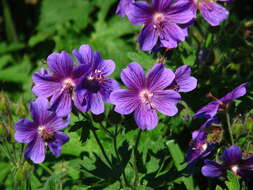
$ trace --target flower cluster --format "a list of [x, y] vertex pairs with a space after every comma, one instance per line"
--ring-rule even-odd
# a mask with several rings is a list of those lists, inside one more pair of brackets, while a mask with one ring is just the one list
[[[162, 47], [169, 48], [169, 49], [177, 47], [177, 43], [184, 41], [188, 33], [188, 28], [193, 22], [196, 16], [198, 9], [210, 25], [215, 26], [219, 25], [220, 23], [228, 17], [228, 11], [223, 7], [217, 3], [211, 0], [175, 0], [177, 1], [169, 0], [152, 0], [151, 4], [147, 3], [146, 1], [120, 0], [116, 13], [122, 16], [127, 16], [130, 21], [135, 25], [145, 25], [139, 35], [138, 41], [142, 50], [147, 51], [154, 51]], [[225, 2], [230, 0], [218, 0]]]
[[45, 156], [45, 148], [48, 144], [50, 150], [56, 155], [60, 155], [62, 145], [68, 141], [68, 137], [64, 133], [57, 131], [64, 128], [68, 125], [71, 111], [74, 105], [80, 112], [86, 112], [91, 111], [95, 116], [104, 112], [104, 103], [111, 103], [116, 105], [115, 111], [124, 114], [129, 114], [133, 111], [137, 125], [142, 129], [152, 130], [158, 123], [158, 117], [156, 111], [168, 116], [174, 116], [178, 111], [176, 104], [180, 101], [181, 97], [178, 92], [188, 92], [196, 88], [197, 84], [197, 79], [191, 76], [191, 70], [189, 66], [183, 66], [177, 69], [175, 73], [169, 69], [165, 68], [163, 64], [155, 64], [146, 77], [142, 67], [137, 63], [132, 63], [125, 69], [121, 72], [121, 80], [130, 90], [119, 89], [119, 84], [114, 80], [107, 77], [113, 73], [116, 64], [111, 60], [104, 60], [98, 52], [93, 51], [89, 45], [82, 45], [79, 50], [73, 50], [73, 54], [77, 61], [76, 65], [70, 55], [64, 51], [60, 53], [53, 53], [47, 57], [47, 63], [49, 70], [43, 69], [33, 74], [32, 79], [34, 83], [32, 90], [34, 94], [38, 97], [36, 101], [31, 103], [30, 113], [33, 115], [34, 123], [26, 119], [21, 120], [16, 123], [16, 133], [15, 138], [19, 142], [28, 144], [25, 152], [25, 156], [34, 162], [39, 163], [43, 161]]
[[[28, 145], [25, 151], [25, 157], [29, 158], [35, 163], [43, 162], [45, 155], [45, 147], [48, 146], [52, 153], [57, 156], [60, 155], [62, 145], [68, 141], [68, 137], [64, 133], [57, 131], [64, 128], [69, 124], [70, 113], [74, 104], [76, 108], [83, 112], [91, 111], [94, 114], [100, 114], [104, 112], [104, 102], [110, 102], [109, 98], [112, 91], [118, 88], [118, 83], [114, 80], [107, 77], [112, 74], [115, 68], [115, 63], [111, 60], [105, 60], [100, 56], [99, 52], [95, 52], [87, 45], [82, 45], [79, 50], [73, 50], [73, 53], [79, 63], [76, 65], [69, 54], [64, 51], [60, 53], [53, 53], [47, 57], [47, 64], [50, 71], [43, 69], [33, 74], [32, 79], [34, 83], [34, 87], [32, 89], [33, 93], [38, 97], [37, 100], [31, 103], [30, 111], [34, 120], [33, 122], [27, 119], [20, 120], [16, 124], [16, 130], [15, 139], [19, 142], [28, 144]], [[63, 119], [65, 116], [67, 119]]]
[[[221, 129], [216, 132], [214, 140], [212, 139], [208, 139], [208, 135], [210, 135], [211, 128], [213, 124], [219, 123], [218, 120], [217, 113], [221, 112], [228, 111], [229, 106], [233, 100], [245, 95], [246, 93], [246, 88], [249, 83], [243, 83], [227, 94], [223, 97], [219, 99], [215, 97], [210, 93], [207, 95], [210, 97], [216, 99], [205, 106], [195, 113], [194, 118], [207, 118], [207, 121], [201, 126], [199, 130], [193, 132], [192, 137], [192, 142], [185, 159], [189, 163], [188, 168], [192, 170], [197, 161], [206, 157], [211, 153], [215, 146], [221, 139], [220, 134]], [[222, 156], [223, 163], [219, 164], [213, 161], [209, 160], [204, 160], [204, 165], [201, 170], [203, 175], [209, 177], [226, 177], [226, 170], [231, 170], [235, 175], [248, 180], [251, 173], [253, 175], [253, 156], [247, 159], [246, 160], [242, 159], [242, 155], [241, 151], [239, 147], [234, 145], [229, 148], [225, 150], [224, 154]], [[217, 142], [217, 135], [219, 140]]]

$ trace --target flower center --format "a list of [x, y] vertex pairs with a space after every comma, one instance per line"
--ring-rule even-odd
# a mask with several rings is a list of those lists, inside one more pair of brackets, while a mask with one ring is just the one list
[[68, 78], [62, 81], [64, 82], [62, 84], [64, 89], [67, 88], [71, 88], [75, 86], [75, 85], [74, 81], [70, 78]]
[[153, 16], [153, 21], [157, 23], [159, 23], [163, 21], [164, 21], [164, 14], [160, 13], [155, 13]]
[[102, 71], [97, 69], [87, 77], [87, 80], [92, 81], [92, 80], [101, 81], [104, 79], [102, 75]]
[[152, 93], [147, 90], [142, 90], [139, 94], [141, 101], [145, 104], [150, 104], [151, 106], [152, 102], [153, 93]]
[[206, 142], [205, 144], [202, 145], [201, 148], [204, 152], [206, 150], [208, 146]]
[[44, 140], [42, 141], [48, 142], [52, 140], [54, 136], [54, 132], [48, 131], [45, 126], [39, 126], [38, 128], [38, 132], [39, 136]]
[[234, 174], [237, 175], [237, 173], [239, 169], [238, 165], [235, 165], [231, 166], [231, 169]]

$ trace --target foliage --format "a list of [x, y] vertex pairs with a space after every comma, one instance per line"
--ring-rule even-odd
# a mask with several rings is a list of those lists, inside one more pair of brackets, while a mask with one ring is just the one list
[[[192, 190], [205, 189], [226, 189], [230, 190], [247, 189], [249, 184], [240, 181], [232, 173], [228, 173], [227, 179], [217, 180], [203, 177], [199, 169], [195, 170], [193, 177], [188, 174], [184, 160], [184, 156], [191, 138], [191, 133], [200, 127], [200, 120], [191, 120], [194, 112], [210, 101], [205, 95], [210, 91], [217, 97], [221, 97], [237, 85], [247, 81], [253, 82], [252, 66], [253, 54], [253, 19], [252, 14], [253, 8], [246, 2], [249, 12], [243, 12], [236, 1], [230, 8], [231, 16], [219, 27], [212, 28], [200, 17], [191, 28], [187, 40], [171, 51], [158, 53], [158, 58], [153, 54], [140, 51], [136, 41], [140, 27], [133, 26], [126, 18], [122, 18], [115, 14], [117, 0], [28, 0], [24, 1], [2, 0], [0, 8], [0, 58], [0, 143], [1, 147], [0, 162], [0, 189], [42, 189], [49, 190], [60, 189], [73, 190], [98, 189], [112, 190], [116, 189], [159, 190], [182, 189]], [[174, 70], [180, 65], [190, 65], [194, 76], [198, 79], [198, 87], [192, 92], [183, 96], [184, 102], [180, 103], [180, 112], [175, 118], [169, 118], [159, 115], [159, 124], [153, 131], [140, 131], [134, 122], [132, 116], [119, 116], [113, 111], [113, 107], [108, 105], [102, 119], [89, 114], [90, 120], [78, 114], [72, 114], [71, 124], [65, 131], [69, 136], [71, 140], [64, 146], [60, 157], [53, 157], [52, 153], [47, 153], [47, 159], [43, 164], [35, 165], [23, 158], [24, 146], [16, 143], [13, 137], [15, 130], [14, 123], [21, 118], [28, 117], [28, 103], [35, 98], [31, 93], [32, 84], [31, 79], [32, 73], [39, 70], [50, 53], [57, 51], [65, 50], [71, 53], [72, 49], [77, 49], [83, 44], [90, 44], [93, 49], [100, 51], [104, 59], [113, 59], [116, 63], [116, 70], [112, 76], [119, 81], [121, 70], [126, 67], [128, 63], [135, 61], [141, 64], [146, 71], [155, 63], [164, 59], [167, 66]], [[241, 146], [245, 153], [253, 154], [252, 136], [253, 132], [253, 89], [251, 84], [248, 89], [247, 96], [237, 100], [230, 111], [232, 128], [236, 144]], [[108, 157], [106, 158], [96, 140], [97, 135]], [[227, 141], [219, 147], [217, 152], [222, 152], [228, 145]], [[135, 146], [139, 135], [139, 147]]]

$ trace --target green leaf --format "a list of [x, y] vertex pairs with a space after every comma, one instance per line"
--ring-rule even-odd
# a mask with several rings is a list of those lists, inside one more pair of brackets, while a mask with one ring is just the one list
[[216, 190], [223, 190], [223, 188], [218, 185], [217, 185], [215, 189]]
[[225, 183], [228, 189], [231, 190], [239, 190], [240, 188], [240, 184], [238, 178], [230, 171], [228, 171], [227, 176], [227, 181]]
[[[184, 155], [180, 149], [180, 147], [173, 141], [175, 140], [168, 140], [166, 144], [168, 147], [170, 153], [173, 159], [175, 165], [178, 171], [179, 171], [183, 170], [186, 166], [186, 164], [182, 164], [184, 161]], [[178, 180], [183, 182], [187, 190], [195, 190], [199, 188], [195, 187], [194, 188], [194, 184], [192, 176], [188, 177], [182, 177]]]

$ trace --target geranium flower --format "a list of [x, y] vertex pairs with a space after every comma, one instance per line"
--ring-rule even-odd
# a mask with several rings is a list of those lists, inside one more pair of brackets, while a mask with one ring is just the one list
[[59, 156], [61, 152], [61, 146], [67, 142], [69, 138], [65, 133], [58, 131], [65, 128], [69, 123], [69, 119], [65, 120], [57, 116], [54, 112], [48, 111], [49, 107], [49, 101], [45, 98], [40, 97], [30, 104], [30, 110], [33, 120], [32, 122], [28, 119], [23, 119], [19, 121], [15, 124], [16, 133], [15, 134], [15, 140], [18, 142], [28, 144], [25, 150], [25, 157], [31, 159], [35, 163], [40, 163], [44, 161], [45, 157], [46, 146], [48, 146], [50, 150], [54, 155]]
[[195, 89], [197, 85], [197, 80], [196, 78], [191, 76], [191, 70], [190, 66], [185, 65], [178, 68], [175, 73], [175, 78], [172, 83], [172, 84], [167, 88], [172, 89], [178, 92], [189, 92]]
[[67, 116], [71, 112], [72, 106], [72, 100], [74, 99], [75, 89], [78, 82], [80, 78], [87, 70], [87, 66], [83, 65], [79, 66], [75, 66], [72, 59], [70, 55], [63, 51], [60, 53], [53, 53], [47, 57], [47, 64], [51, 72], [46, 71], [48, 70], [43, 69], [39, 72], [34, 73], [32, 77], [35, 86], [31, 89], [36, 96], [41, 97], [50, 98], [51, 110], [56, 112], [57, 115], [62, 116]]
[[141, 49], [145, 51], [151, 51], [156, 46], [169, 48], [173, 48], [177, 47], [177, 43], [185, 40], [185, 38], [188, 34], [187, 29], [184, 25], [188, 24], [193, 20], [194, 16], [193, 12], [189, 7], [189, 2], [183, 2], [179, 0], [175, 2], [175, 4], [173, 0], [152, 0], [152, 4], [142, 1], [138, 1], [131, 3], [127, 13], [129, 20], [135, 25], [145, 25], [141, 32], [138, 39]]
[[217, 113], [218, 112], [222, 111], [227, 110], [230, 104], [233, 100], [245, 95], [246, 93], [246, 87], [247, 87], [249, 83], [243, 83], [230, 92], [220, 99], [215, 98], [213, 95], [209, 94], [212, 98], [216, 99], [205, 106], [198, 111], [197, 112], [194, 116], [194, 117], [201, 118], [207, 118], [214, 117]]
[[76, 88], [75, 98], [74, 99], [76, 107], [81, 111], [86, 112], [90, 110], [94, 114], [100, 114], [104, 112], [104, 102], [110, 103], [109, 97], [112, 91], [119, 88], [118, 83], [114, 80], [106, 77], [112, 74], [115, 68], [115, 63], [111, 60], [103, 60], [99, 53], [91, 49], [89, 45], [82, 45], [79, 50], [73, 50], [73, 53], [78, 61], [79, 65], [84, 65], [88, 68], [86, 74], [82, 76], [82, 77]]
[[250, 180], [249, 176], [253, 174], [253, 156], [249, 157], [250, 158], [244, 159], [242, 157], [242, 153], [239, 147], [235, 145], [234, 145], [225, 150], [221, 158], [223, 162], [220, 164], [210, 160], [206, 160], [204, 165], [201, 170], [203, 175], [207, 177], [219, 177], [223, 176], [224, 177], [226, 176], [226, 172], [227, 170], [231, 170], [232, 171], [234, 175], [244, 178], [246, 180]]
[[115, 111], [122, 114], [129, 114], [134, 112], [134, 117], [137, 124], [142, 130], [146, 129], [149, 130], [153, 129], [158, 123], [157, 111], [158, 111], [165, 115], [170, 116], [174, 116], [178, 111], [176, 104], [180, 101], [181, 97], [176, 91], [172, 90], [164, 90], [173, 81], [175, 76], [173, 72], [169, 69], [165, 68], [163, 64], [157, 64], [153, 66], [146, 77], [144, 72], [141, 66], [138, 63], [134, 62], [129, 64], [127, 68], [122, 71], [121, 75], [121, 79], [123, 82], [129, 89], [122, 89], [116, 90], [110, 95], [111, 103], [116, 105]]
[[[195, 16], [198, 9], [202, 15], [207, 22], [212, 26], [217, 26], [228, 17], [229, 13], [225, 8], [214, 1], [212, 0], [186, 0], [189, 1], [192, 3], [192, 9], [195, 14]], [[227, 2], [232, 0], [216, 0], [222, 2]]]

